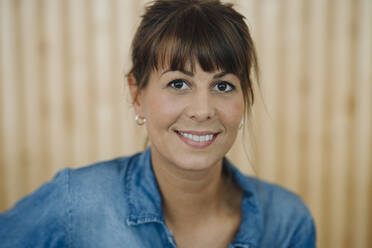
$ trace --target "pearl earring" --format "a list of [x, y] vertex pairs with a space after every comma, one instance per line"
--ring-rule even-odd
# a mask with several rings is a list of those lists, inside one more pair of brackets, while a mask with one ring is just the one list
[[147, 121], [146, 118], [141, 117], [137, 114], [135, 117], [136, 124], [140, 126], [144, 125]]

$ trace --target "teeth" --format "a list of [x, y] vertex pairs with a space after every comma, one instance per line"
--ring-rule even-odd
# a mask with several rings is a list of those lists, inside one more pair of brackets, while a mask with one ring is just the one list
[[194, 135], [187, 133], [185, 133], [178, 131], [181, 135], [185, 137], [194, 141], [201, 142], [206, 142], [211, 140], [212, 138], [213, 140], [213, 136], [212, 134], [208, 135], [198, 136], [199, 135]]

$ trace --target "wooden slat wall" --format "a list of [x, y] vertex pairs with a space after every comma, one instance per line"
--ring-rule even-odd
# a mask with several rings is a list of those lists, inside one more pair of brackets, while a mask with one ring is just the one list
[[[235, 0], [236, 7], [246, 16], [258, 49], [262, 80], [255, 108], [246, 127], [228, 156], [246, 173], [255, 173], [259, 177], [285, 186], [301, 195], [312, 210], [317, 226], [319, 247], [372, 247], [372, 22], [372, 0]], [[129, 68], [129, 46], [144, 5], [148, 1], [97, 0], [0, 0], [0, 211], [7, 209], [23, 196], [33, 191], [63, 167], [79, 167], [96, 161], [133, 153], [142, 149], [146, 135], [144, 128], [136, 128], [124, 77]]]

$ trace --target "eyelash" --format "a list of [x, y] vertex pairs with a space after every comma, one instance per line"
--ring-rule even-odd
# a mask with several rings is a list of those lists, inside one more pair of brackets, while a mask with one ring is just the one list
[[[228, 93], [235, 90], [236, 88], [234, 85], [226, 81], [219, 81], [215, 83], [214, 84], [212, 88], [213, 89], [217, 88], [215, 89], [220, 93]], [[180, 79], [176, 79], [169, 82], [167, 86], [172, 88], [173, 89], [178, 91], [185, 90], [187, 90], [183, 88], [186, 84], [190, 89], [189, 84], [186, 80]], [[225, 84], [228, 89], [227, 91], [222, 91], [218, 90], [218, 86], [222, 84]], [[182, 87], [180, 88], [175, 87], [176, 82], [177, 83], [183, 83]]]

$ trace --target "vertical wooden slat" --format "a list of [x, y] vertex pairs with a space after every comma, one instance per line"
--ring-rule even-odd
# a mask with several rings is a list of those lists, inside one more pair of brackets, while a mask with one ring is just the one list
[[89, 158], [94, 161], [99, 159], [98, 152], [98, 129], [99, 127], [96, 118], [96, 103], [98, 94], [95, 89], [97, 84], [97, 69], [95, 63], [95, 50], [94, 41], [95, 37], [94, 8], [94, 1], [85, 0], [86, 12], [85, 21], [86, 37], [84, 46], [86, 46], [85, 62], [87, 65], [87, 87], [83, 90], [87, 90], [87, 105], [85, 111], [88, 115], [88, 122], [86, 126], [89, 130], [88, 135]]
[[[60, 114], [63, 119], [63, 135], [64, 135], [62, 144], [63, 152], [61, 160], [55, 165], [56, 171], [64, 167], [71, 166], [75, 164], [74, 155], [74, 144], [73, 139], [74, 121], [74, 111], [75, 105], [73, 101], [72, 69], [73, 53], [72, 55], [71, 40], [70, 36], [71, 34], [70, 30], [72, 27], [68, 25], [71, 21], [70, 1], [61, 1], [60, 6], [60, 12], [61, 12], [59, 16], [60, 20], [61, 34], [61, 51], [62, 49], [61, 58], [61, 69], [63, 76], [64, 81], [62, 82], [63, 86], [63, 108]], [[75, 2], [82, 2], [80, 0]]]
[[[263, 97], [262, 98], [261, 82], [257, 80], [262, 75], [254, 75], [253, 80], [254, 95], [255, 99], [250, 114], [246, 118], [245, 128], [242, 137], [244, 144], [249, 147], [248, 155], [249, 157], [250, 166], [249, 168], [252, 175], [261, 176], [262, 162], [263, 154], [259, 148], [262, 144], [258, 138], [258, 134], [263, 133], [262, 127], [259, 123], [259, 120], [263, 119], [266, 108]], [[256, 51], [258, 58], [259, 67], [261, 61], [259, 51], [260, 40], [262, 37], [262, 33], [260, 27], [262, 23], [259, 14], [261, 12], [260, 3], [254, 0], [250, 0], [248, 1], [239, 1], [240, 10], [246, 18], [246, 22], [249, 28], [251, 36], [255, 44]], [[242, 162], [236, 164], [245, 164], [247, 159], [244, 157]], [[244, 151], [248, 149], [243, 146]]]
[[349, 170], [351, 181], [354, 185], [352, 194], [354, 197], [353, 208], [348, 210], [349, 215], [353, 220], [350, 225], [352, 232], [352, 242], [350, 247], [370, 247], [372, 244], [372, 237], [371, 233], [372, 227], [372, 216], [371, 212], [372, 206], [372, 113], [372, 33], [371, 25], [372, 21], [372, 2], [368, 0], [360, 0], [356, 8], [354, 15], [357, 31], [354, 40], [355, 63], [354, 68], [355, 72], [350, 78], [350, 87], [354, 87], [355, 95], [355, 117], [353, 131], [353, 143], [355, 144], [353, 160]]
[[[120, 85], [120, 97], [117, 103], [117, 109], [115, 113], [117, 117], [116, 125], [119, 133], [117, 132], [118, 142], [115, 146], [120, 146], [120, 153], [126, 155], [133, 151], [132, 135], [133, 135], [135, 129], [135, 125], [132, 118], [135, 115], [129, 111], [130, 107], [130, 99], [125, 76], [130, 68], [130, 52], [131, 40], [127, 37], [133, 37], [136, 17], [138, 17], [134, 14], [140, 11], [133, 6], [138, 2], [116, 0], [114, 9], [115, 11], [115, 29], [112, 31], [116, 33], [117, 44], [116, 47], [117, 51], [115, 54], [115, 64], [117, 68], [116, 72], [121, 72], [117, 76], [117, 80], [114, 82]], [[127, 14], [123, 15], [123, 10], [127, 10], [131, 10]], [[128, 24], [131, 28], [127, 28], [124, 24]]]
[[96, 83], [95, 88], [97, 97], [94, 101], [96, 107], [95, 120], [97, 123], [97, 138], [100, 142], [97, 142], [98, 153], [97, 155], [101, 158], [106, 156], [112, 148], [112, 144], [111, 140], [113, 136], [112, 129], [109, 124], [112, 122], [112, 116], [109, 93], [109, 88], [112, 78], [109, 72], [111, 64], [110, 65], [111, 59], [109, 49], [110, 40], [109, 39], [109, 33], [110, 13], [108, 1], [93, 1], [92, 6], [94, 26], [93, 43], [93, 56], [94, 66], [96, 73]]
[[322, 186], [323, 190], [322, 207], [323, 211], [321, 216], [323, 224], [323, 229], [326, 236], [321, 236], [322, 245], [325, 247], [331, 247], [330, 237], [330, 233], [333, 227], [330, 216], [334, 205], [329, 202], [331, 198], [330, 179], [332, 175], [331, 166], [332, 162], [331, 137], [331, 116], [332, 112], [331, 103], [334, 97], [332, 93], [333, 88], [331, 72], [331, 60], [332, 54], [331, 49], [333, 44], [329, 41], [333, 40], [333, 28], [332, 22], [335, 10], [334, 9], [334, 0], [327, 1], [326, 9], [327, 13], [327, 19], [325, 22], [326, 29], [325, 34], [326, 32], [325, 63], [325, 71], [324, 80], [325, 84], [324, 89], [324, 109], [322, 118], [323, 126], [323, 138], [321, 146], [322, 152], [321, 157], [322, 161], [322, 165], [324, 172], [322, 176]]
[[1, 33], [2, 41], [0, 51], [1, 56], [2, 78], [3, 85], [2, 86], [1, 97], [2, 115], [4, 115], [2, 128], [2, 139], [4, 140], [3, 153], [2, 152], [4, 162], [6, 166], [4, 169], [6, 176], [2, 178], [4, 181], [7, 201], [14, 203], [21, 195], [21, 189], [18, 185], [18, 177], [21, 173], [19, 165], [19, 161], [18, 150], [19, 146], [18, 141], [18, 131], [20, 128], [20, 124], [18, 117], [17, 109], [19, 109], [19, 103], [17, 100], [17, 59], [15, 43], [16, 45], [16, 30], [17, 26], [15, 24], [15, 6], [14, 1], [5, 0], [1, 2], [1, 14], [2, 24]]
[[4, 47], [3, 43], [5, 32], [7, 22], [4, 19], [5, 16], [3, 12], [5, 8], [5, 2], [0, 0], [0, 56], [1, 54], [0, 63], [0, 93], [1, 97], [0, 102], [0, 180], [0, 188], [1, 186], [0, 193], [0, 205], [1, 209], [7, 208], [8, 196], [9, 192], [6, 190], [8, 189], [7, 185], [7, 181], [5, 180], [5, 176], [7, 172], [6, 164], [7, 160], [5, 156], [6, 149], [5, 148], [7, 144], [5, 139], [5, 135], [3, 129], [4, 131], [6, 126], [5, 123], [5, 102], [2, 96], [6, 89], [5, 83], [3, 75], [4, 75], [4, 65], [3, 53]]
[[118, 73], [123, 71], [123, 65], [124, 64], [120, 63], [122, 54], [121, 55], [119, 40], [119, 32], [117, 32], [120, 26], [122, 27], [118, 21], [119, 17], [118, 4], [118, 0], [111, 0], [109, 7], [111, 14], [109, 26], [109, 33], [111, 41], [111, 46], [110, 44], [109, 49], [111, 60], [110, 72], [111, 78], [111, 82], [107, 82], [113, 87], [109, 87], [110, 91], [109, 96], [111, 107], [112, 116], [111, 127], [113, 135], [112, 140], [112, 147], [110, 153], [106, 155], [109, 157], [123, 155], [123, 150], [122, 139], [115, 137], [121, 137], [123, 136], [122, 132], [124, 124], [121, 120], [122, 111], [123, 105], [123, 93], [124, 79], [122, 73]]
[[40, 46], [38, 42], [39, 37], [38, 34], [39, 27], [36, 22], [37, 16], [36, 8], [38, 8], [36, 1], [23, 1], [21, 5], [21, 20], [22, 24], [21, 31], [24, 37], [22, 40], [23, 60], [21, 61], [23, 70], [21, 73], [24, 73], [22, 86], [25, 93], [25, 103], [24, 107], [25, 115], [25, 120], [24, 127], [26, 135], [25, 140], [26, 151], [28, 172], [28, 188], [26, 192], [30, 192], [36, 188], [40, 183], [40, 175], [42, 163], [41, 162], [43, 154], [40, 137], [41, 135], [41, 114], [39, 102], [40, 100], [40, 91], [38, 86], [39, 82], [38, 68], [39, 58], [38, 59]]
[[65, 76], [63, 72], [63, 53], [65, 53], [62, 42], [63, 40], [62, 11], [62, 1], [56, 0], [49, 0], [44, 2], [45, 4], [44, 14], [45, 18], [44, 26], [45, 32], [45, 49], [46, 54], [45, 63], [45, 95], [44, 102], [46, 109], [46, 123], [47, 125], [46, 140], [48, 144], [50, 152], [50, 158], [48, 167], [50, 168], [50, 175], [60, 167], [61, 167], [60, 163], [64, 162], [65, 151], [64, 148], [64, 121], [63, 117], [64, 109], [63, 100], [65, 96], [64, 86]]
[[284, 87], [279, 97], [283, 103], [281, 107], [279, 115], [281, 116], [279, 120], [283, 128], [277, 132], [281, 132], [278, 147], [283, 146], [282, 151], [284, 154], [285, 159], [278, 170], [282, 172], [282, 179], [280, 182], [291, 188], [293, 190], [297, 190], [299, 171], [301, 167], [299, 163], [299, 138], [300, 120], [298, 116], [300, 112], [300, 104], [301, 100], [299, 97], [299, 85], [302, 69], [301, 34], [305, 31], [302, 31], [302, 16], [301, 11], [303, 8], [303, 1], [287, 1], [287, 14], [283, 15], [283, 19], [284, 19], [282, 32], [283, 45], [280, 49], [285, 51], [281, 52], [283, 58], [277, 61], [278, 65], [284, 64], [284, 74], [281, 81]]
[[357, 58], [357, 40], [359, 29], [358, 25], [357, 12], [360, 2], [359, 0], [354, 0], [349, 9], [350, 16], [349, 25], [344, 28], [348, 35], [347, 37], [349, 44], [349, 72], [347, 80], [348, 86], [347, 93], [345, 97], [345, 113], [347, 120], [345, 143], [347, 144], [345, 154], [346, 166], [347, 164], [346, 173], [346, 189], [344, 193], [347, 198], [345, 202], [345, 215], [347, 218], [345, 227], [344, 244], [345, 247], [359, 247], [354, 245], [356, 235], [355, 230], [355, 218], [350, 218], [353, 214], [355, 212], [356, 200], [358, 194], [355, 195], [356, 183], [353, 173], [355, 164], [360, 165], [360, 163], [356, 163], [355, 154], [357, 145], [355, 137], [356, 121], [356, 111], [357, 101], [356, 96], [357, 88], [360, 88], [360, 81], [355, 79], [359, 78], [356, 73], [359, 65]]
[[310, 101], [310, 89], [313, 84], [309, 81], [309, 77], [311, 70], [309, 67], [310, 46], [309, 23], [310, 22], [311, 6], [310, 1], [303, 1], [301, 15], [302, 15], [301, 26], [301, 50], [302, 58], [300, 71], [301, 71], [300, 77], [298, 82], [299, 88], [298, 94], [300, 99], [298, 116], [299, 122], [299, 134], [297, 138], [299, 158], [298, 160], [299, 174], [297, 177], [300, 184], [296, 185], [303, 198], [306, 198], [309, 192], [309, 181], [312, 180], [308, 178], [309, 166], [309, 158], [308, 154], [309, 150], [309, 133], [308, 131], [310, 118], [309, 113], [311, 104]]
[[286, 80], [287, 64], [286, 65], [287, 55], [285, 50], [286, 46], [286, 28], [285, 24], [287, 20], [288, 1], [283, 1], [278, 7], [277, 25], [275, 27], [275, 36], [277, 39], [270, 42], [276, 43], [275, 52], [277, 53], [273, 59], [277, 61], [273, 61], [276, 65], [276, 75], [268, 85], [276, 85], [275, 88], [276, 99], [273, 103], [275, 107], [274, 111], [275, 137], [276, 142], [275, 145], [276, 148], [273, 167], [282, 169], [277, 170], [276, 180], [283, 182], [284, 181], [289, 178], [296, 178], [290, 175], [294, 172], [287, 169], [287, 145], [279, 145], [280, 143], [284, 144], [288, 144], [286, 129], [286, 124], [287, 115], [285, 106], [288, 100], [288, 98], [281, 97], [286, 94], [288, 87]]
[[50, 110], [52, 106], [48, 101], [49, 99], [48, 91], [47, 72], [51, 66], [48, 63], [48, 56], [47, 29], [46, 31], [47, 23], [47, 12], [46, 14], [47, 5], [45, 0], [37, 0], [35, 4], [37, 4], [36, 9], [36, 26], [37, 24], [36, 34], [38, 38], [37, 43], [38, 54], [36, 58], [38, 79], [36, 82], [35, 86], [39, 91], [38, 107], [40, 110], [40, 139], [39, 143], [40, 149], [40, 163], [33, 173], [33, 177], [38, 178], [43, 178], [44, 182], [51, 174], [51, 165], [52, 157], [49, 133], [50, 135]]
[[89, 94], [90, 84], [88, 80], [88, 66], [86, 57], [88, 56], [87, 39], [87, 7], [85, 1], [78, 1], [70, 0], [68, 3], [68, 11], [70, 14], [67, 24], [69, 28], [68, 42], [70, 43], [71, 55], [70, 67], [71, 69], [71, 98], [68, 104], [69, 104], [72, 112], [72, 131], [71, 133], [73, 156], [72, 160], [73, 166], [81, 165], [88, 160], [90, 147], [90, 130], [91, 124], [89, 117]]
[[[4, 179], [6, 173], [6, 169], [5, 148], [6, 145], [3, 132], [5, 128], [4, 121], [5, 117], [4, 112], [4, 101], [0, 99], [0, 209], [4, 209], [6, 208], [8, 193], [6, 190], [7, 189], [6, 182]], [[0, 56], [2, 56], [3, 46], [3, 42], [4, 32], [5, 26], [3, 18], [4, 16], [1, 10], [4, 9], [3, 2], [0, 1], [0, 52]], [[6, 87], [2, 75], [4, 74], [3, 69], [3, 60], [4, 59], [0, 58], [0, 93], [1, 97]]]
[[255, 164], [252, 165], [253, 169], [257, 177], [262, 177], [264, 170], [265, 172], [264, 160], [266, 155], [266, 151], [262, 148], [264, 144], [263, 140], [258, 137], [264, 133], [264, 126], [260, 123], [264, 123], [265, 117], [267, 118], [267, 106], [263, 96], [263, 74], [261, 70], [262, 62], [261, 57], [263, 34], [263, 22], [260, 14], [262, 11], [262, 6], [260, 2], [254, 0], [251, 5], [251, 18], [254, 23], [254, 28], [252, 25], [252, 38], [255, 42], [255, 46], [258, 58], [258, 63], [260, 70], [258, 77], [260, 80], [258, 84], [254, 84], [255, 96], [255, 103], [252, 109], [251, 116], [251, 126], [248, 127], [253, 135], [248, 137], [249, 140], [252, 144], [253, 149], [255, 152], [253, 155], [253, 160]]
[[309, 25], [309, 43], [311, 44], [309, 54], [309, 67], [310, 73], [308, 73], [309, 87], [309, 100], [307, 112], [309, 116], [308, 132], [309, 134], [308, 167], [309, 189], [307, 200], [308, 203], [316, 222], [318, 243], [319, 247], [327, 247], [322, 245], [327, 237], [324, 228], [325, 218], [323, 218], [324, 214], [323, 200], [328, 200], [322, 197], [324, 193], [324, 186], [322, 180], [324, 173], [324, 169], [327, 165], [322, 165], [323, 146], [322, 141], [325, 134], [323, 118], [326, 104], [330, 96], [326, 95], [327, 83], [325, 76], [327, 61], [326, 42], [327, 44], [327, 29], [325, 24], [327, 19], [327, 5], [326, 1], [320, 0], [311, 1], [311, 19]]
[[[26, 123], [25, 122], [25, 93], [22, 86], [24, 81], [23, 66], [22, 61], [24, 52], [22, 47], [21, 42], [24, 38], [21, 28], [21, 0], [13, 1], [14, 15], [14, 30], [13, 30], [15, 41], [14, 47], [15, 49], [14, 53], [15, 61], [14, 67], [15, 77], [15, 85], [17, 105], [15, 106], [14, 110], [16, 113], [17, 124], [16, 137], [15, 137], [17, 144], [16, 150], [21, 152], [25, 156], [19, 156], [14, 166], [18, 169], [20, 177], [18, 177], [17, 182], [17, 186], [20, 190], [19, 195], [26, 190], [27, 190], [28, 180], [27, 171], [28, 173], [27, 160], [27, 153], [25, 143], [25, 139], [26, 133], [23, 127]], [[22, 178], [21, 180], [18, 178]]]
[[266, 31], [260, 33], [260, 46], [265, 47], [260, 53], [261, 65], [262, 67], [266, 68], [266, 72], [262, 76], [262, 90], [265, 97], [264, 100], [268, 108], [268, 112], [266, 116], [262, 113], [258, 113], [258, 120], [260, 127], [263, 142], [259, 142], [260, 148], [264, 151], [259, 158], [260, 162], [259, 168], [260, 174], [265, 175], [265, 178], [269, 180], [274, 181], [277, 175], [277, 171], [275, 165], [275, 159], [276, 149], [275, 145], [277, 141], [274, 133], [275, 109], [276, 111], [275, 105], [277, 97], [276, 91], [278, 86], [277, 81], [278, 69], [275, 65], [274, 61], [277, 61], [277, 31], [279, 3], [271, 1], [260, 1], [260, 28]]
[[348, 92], [348, 84], [350, 63], [350, 48], [349, 41], [347, 40], [350, 22], [349, 8], [347, 0], [338, 1], [334, 7], [335, 11], [334, 19], [332, 19], [334, 31], [334, 39], [330, 41], [332, 45], [331, 49], [332, 53], [332, 66], [331, 70], [333, 83], [333, 87], [332, 92], [334, 97], [331, 103], [332, 112], [331, 127], [331, 134], [332, 138], [331, 149], [331, 154], [333, 163], [330, 164], [332, 172], [330, 179], [331, 196], [330, 201], [331, 213], [330, 218], [332, 224], [332, 228], [329, 235], [332, 246], [338, 247], [342, 247], [344, 242], [343, 237], [346, 235], [345, 230], [346, 223], [345, 218], [345, 208], [337, 207], [344, 204], [347, 199], [345, 194], [346, 190], [346, 173], [347, 159], [346, 155], [347, 151], [347, 142], [346, 129], [348, 124], [345, 112], [346, 100]]

